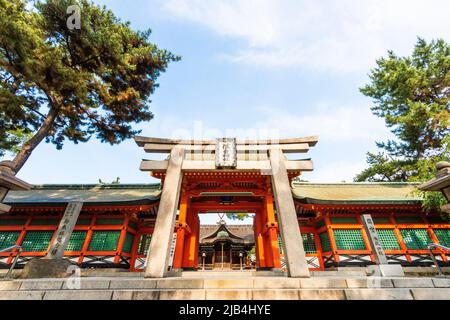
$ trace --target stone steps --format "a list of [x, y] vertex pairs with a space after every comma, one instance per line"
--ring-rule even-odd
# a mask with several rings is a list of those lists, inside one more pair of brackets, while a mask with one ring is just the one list
[[367, 273], [365, 269], [361, 269], [359, 270], [339, 270], [316, 271], [312, 271], [310, 272], [312, 276], [317, 277], [331, 277], [329, 276], [338, 277], [347, 277], [351, 276], [352, 277], [354, 276], [359, 277], [363, 277], [367, 276]]
[[249, 270], [237, 271], [216, 271], [212, 270], [210, 271], [185, 271], [181, 272], [181, 277], [186, 278], [237, 278], [258, 277], [286, 277], [286, 272], [262, 271]]
[[[272, 271], [256, 271], [252, 270], [236, 271], [200, 271], [186, 271], [181, 273], [181, 277], [188, 277], [188, 278], [205, 276], [206, 277], [224, 277], [257, 276], [286, 276], [281, 272], [276, 272], [276, 274]], [[80, 269], [81, 275], [83, 277], [96, 277], [139, 278], [144, 278], [144, 272], [130, 272], [124, 269], [106, 268], [108, 269]], [[348, 277], [359, 276], [363, 277], [371, 274], [367, 267], [343, 267], [332, 270], [328, 269], [324, 271], [311, 271], [311, 276], [318, 277]], [[432, 277], [437, 275], [437, 269], [434, 267], [403, 267], [406, 276], [417, 276]], [[22, 270], [17, 269], [12, 272], [12, 278], [20, 278]], [[0, 280], [7, 273], [7, 269], [0, 269]], [[450, 267], [442, 267], [442, 269], [446, 274], [450, 276]]]
[[47, 290], [4, 291], [0, 293], [0, 300], [266, 300], [378, 300], [449, 300], [450, 292], [450, 288], [424, 288], [400, 289], [395, 288], [391, 289], [286, 289], [280, 290], [268, 289], [254, 290], [236, 289], [238, 290], [230, 289], [225, 290], [219, 289], [213, 289], [209, 290], [201, 289], [152, 290], [61, 290]]
[[347, 277], [316, 277], [305, 279], [284, 278], [276, 277], [210, 278], [185, 278], [147, 279], [131, 277], [127, 278], [110, 278], [81, 278], [59, 279], [21, 280], [0, 281], [0, 300], [21, 300], [25, 299], [40, 300], [80, 300], [103, 299], [170, 300], [188, 299], [205, 300], [275, 300], [280, 299], [299, 300], [352, 300], [359, 299], [404, 300], [419, 299], [450, 300], [450, 278], [413, 278]]
[[[185, 271], [181, 273], [181, 277], [186, 278], [198, 278], [202, 277], [215, 278], [224, 278], [247, 277], [285, 277], [287, 276], [285, 272], [263, 271], [245, 270], [247, 271]], [[322, 271], [311, 271], [311, 275], [315, 277], [350, 277], [348, 276], [364, 277], [368, 275], [364, 268], [363, 270], [356, 270]]]

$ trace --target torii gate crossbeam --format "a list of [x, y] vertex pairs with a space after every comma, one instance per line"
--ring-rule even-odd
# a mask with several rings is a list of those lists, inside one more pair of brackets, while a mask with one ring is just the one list
[[167, 276], [172, 236], [175, 225], [184, 172], [253, 172], [258, 171], [271, 177], [273, 192], [279, 224], [279, 229], [283, 242], [289, 277], [309, 277], [309, 273], [290, 185], [289, 176], [298, 175], [303, 171], [313, 171], [312, 160], [287, 160], [283, 153], [304, 153], [317, 143], [318, 137], [309, 137], [271, 141], [224, 139], [192, 141], [186, 140], [177, 140], [143, 137], [135, 137], [136, 143], [148, 153], [170, 153], [170, 158], [163, 161], [143, 160], [140, 167], [141, 171], [150, 171], [164, 177], [163, 188], [154, 232], [150, 246], [145, 273], [146, 277], [158, 278]]

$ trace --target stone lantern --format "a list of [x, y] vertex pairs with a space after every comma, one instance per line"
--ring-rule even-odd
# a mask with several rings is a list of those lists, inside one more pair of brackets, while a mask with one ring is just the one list
[[441, 207], [442, 210], [447, 213], [450, 213], [450, 163], [445, 161], [437, 162], [436, 168], [439, 170], [435, 178], [419, 186], [419, 189], [423, 191], [433, 191], [442, 192], [445, 197], [449, 203]]
[[2, 203], [6, 196], [9, 190], [29, 190], [31, 187], [31, 185], [16, 177], [15, 173], [12, 169], [12, 161], [2, 161], [0, 164], [0, 214], [9, 212], [10, 206]]

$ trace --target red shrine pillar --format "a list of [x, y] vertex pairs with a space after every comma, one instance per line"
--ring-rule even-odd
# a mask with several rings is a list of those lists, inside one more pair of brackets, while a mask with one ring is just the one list
[[188, 211], [187, 221], [188, 227], [189, 225], [190, 232], [185, 238], [184, 244], [183, 257], [182, 268], [190, 268], [197, 269], [198, 265], [198, 253], [199, 243], [200, 223], [198, 213], [191, 210]]
[[257, 210], [254, 222], [254, 226], [256, 250], [256, 256], [260, 268], [281, 268], [281, 261], [278, 238], [278, 227], [274, 207], [273, 197], [269, 191], [265, 196], [262, 210]]
[[264, 199], [264, 204], [261, 216], [262, 232], [263, 244], [264, 248], [265, 266], [267, 268], [273, 268], [273, 257], [270, 238], [268, 226], [268, 218], [266, 204]]
[[183, 192], [180, 198], [179, 215], [178, 220], [176, 224], [176, 228], [177, 236], [174, 254], [173, 267], [175, 269], [181, 269], [183, 266], [183, 255], [185, 239], [189, 232], [189, 227], [187, 223], [188, 207], [189, 198], [187, 193]]
[[263, 210], [257, 210], [255, 214], [254, 223], [254, 236], [255, 240], [256, 254], [257, 266], [261, 268], [265, 268], [266, 266], [265, 248], [264, 244], [263, 223]]
[[266, 241], [268, 249], [266, 249], [270, 251], [271, 261], [271, 267], [276, 268], [281, 268], [281, 260], [279, 247], [278, 236], [278, 224], [276, 218], [273, 201], [273, 197], [271, 193], [267, 193], [265, 197], [264, 210], [266, 214], [266, 223], [265, 227], [267, 240]]

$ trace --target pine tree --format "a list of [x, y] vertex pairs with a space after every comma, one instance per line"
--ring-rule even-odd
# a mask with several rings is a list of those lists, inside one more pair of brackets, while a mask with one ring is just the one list
[[[14, 171], [18, 172], [36, 147], [44, 140], [54, 144], [61, 150], [66, 139], [75, 143], [86, 142], [93, 136], [104, 142], [116, 144], [140, 132], [132, 128], [132, 123], [152, 120], [153, 116], [149, 109], [150, 96], [158, 85], [156, 81], [160, 74], [166, 70], [168, 63], [180, 59], [168, 51], [160, 49], [149, 41], [150, 31], [141, 32], [132, 30], [128, 22], [122, 22], [110, 10], [95, 5], [86, 0], [51, 0], [40, 2], [32, 2], [24, 0], [0, 0], [0, 157], [7, 151], [18, 151], [13, 161]], [[80, 29], [68, 27], [67, 21], [70, 17], [66, 12], [69, 5], [76, 5], [80, 11]]]

